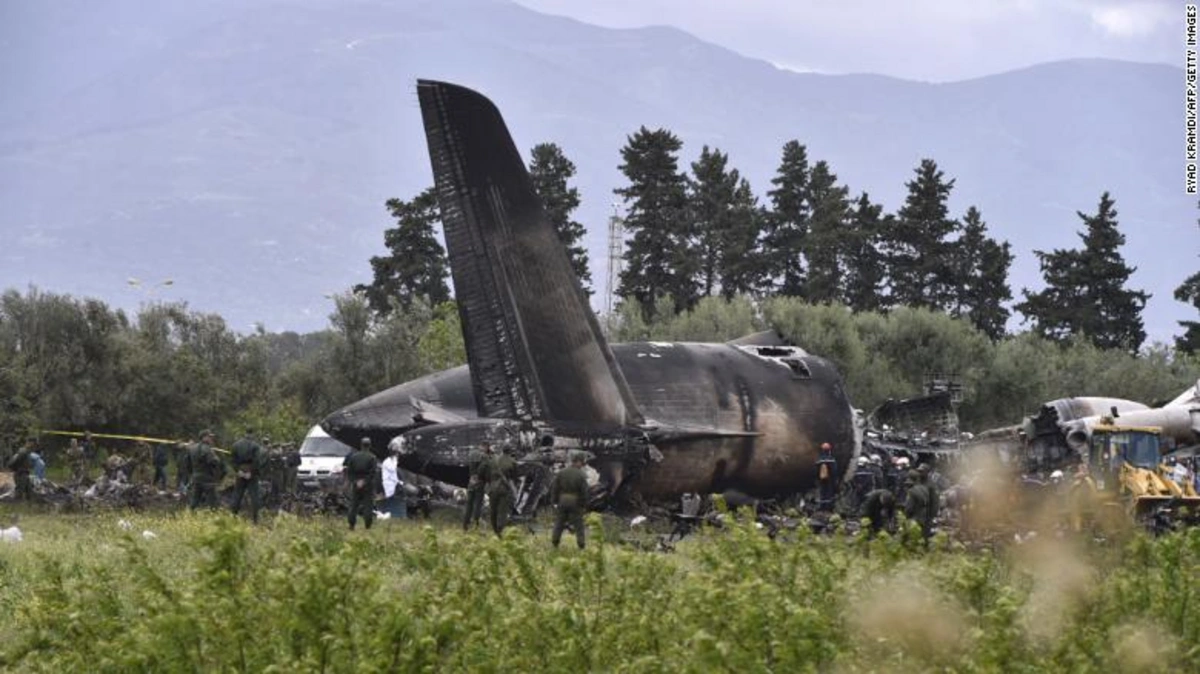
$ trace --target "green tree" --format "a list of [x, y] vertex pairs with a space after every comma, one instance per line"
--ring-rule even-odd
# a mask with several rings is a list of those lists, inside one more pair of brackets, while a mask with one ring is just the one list
[[891, 215], [882, 216], [882, 205], [872, 203], [868, 194], [864, 191], [853, 204], [844, 235], [845, 259], [845, 272], [842, 302], [855, 311], [874, 311], [880, 309], [883, 303], [881, 294], [886, 272], [883, 256], [879, 249], [879, 242], [884, 232], [895, 223]]
[[[1184, 320], [1177, 323], [1186, 330], [1183, 335], [1176, 337], [1175, 342], [1176, 349], [1182, 352], [1192, 354], [1200, 354], [1200, 322]], [[1200, 312], [1200, 272], [1197, 272], [1186, 279], [1174, 292], [1174, 297], [1177, 301], [1189, 303]]]
[[951, 249], [954, 274], [959, 283], [950, 289], [953, 297], [950, 312], [954, 317], [966, 317], [981, 331], [995, 341], [1005, 335], [1005, 326], [1011, 313], [1003, 304], [1013, 298], [1007, 281], [1008, 271], [1013, 259], [1009, 242], [998, 243], [987, 235], [987, 228], [978, 209], [971, 205], [964, 218], [962, 235]]
[[749, 292], [758, 286], [764, 272], [757, 248], [760, 223], [756, 201], [748, 183], [736, 169], [727, 169], [728, 156], [718, 150], [711, 150], [705, 145], [698, 160], [691, 165], [693, 176], [688, 182], [689, 215], [697, 233], [699, 268], [698, 282], [701, 296], [710, 297], [718, 293], [727, 298], [739, 293]]
[[676, 311], [691, 307], [699, 296], [696, 280], [699, 265], [695, 250], [694, 230], [687, 216], [686, 176], [679, 172], [677, 154], [683, 143], [667, 129], [650, 130], [643, 126], [629, 138], [621, 151], [623, 162], [619, 167], [629, 182], [627, 186], [616, 189], [615, 193], [623, 198], [627, 206], [625, 229], [633, 235], [624, 252], [625, 266], [620, 278], [619, 295], [637, 299], [645, 310], [650, 310], [656, 294], [665, 293], [671, 297]]
[[529, 172], [535, 190], [542, 201], [546, 214], [566, 249], [573, 270], [588, 295], [592, 293], [587, 251], [583, 244], [586, 228], [580, 223], [572, 219], [572, 214], [581, 202], [578, 189], [569, 185], [569, 180], [576, 175], [576, 167], [564, 154], [560, 147], [553, 143], [540, 143], [532, 149]]
[[908, 194], [904, 205], [897, 213], [894, 225], [886, 232], [885, 243], [889, 266], [890, 301], [893, 306], [910, 306], [940, 309], [948, 306], [952, 288], [958, 284], [950, 261], [951, 236], [958, 230], [958, 223], [948, 217], [947, 201], [955, 181], [946, 179], [934, 160], [924, 158], [915, 170], [916, 178], [906, 183]]
[[805, 271], [803, 255], [804, 241], [808, 232], [809, 220], [809, 169], [806, 147], [794, 139], [784, 144], [780, 166], [771, 181], [773, 188], [768, 193], [771, 203], [771, 210], [767, 213], [765, 240], [766, 248], [770, 253], [769, 265], [772, 281], [778, 284], [777, 294], [788, 296], [800, 296], [804, 293]]
[[372, 257], [373, 281], [369, 284], [359, 284], [353, 289], [364, 294], [371, 309], [379, 315], [386, 315], [399, 306], [407, 306], [417, 297], [434, 304], [449, 300], [449, 289], [446, 283], [447, 269], [446, 252], [436, 238], [434, 228], [440, 217], [434, 188], [428, 188], [410, 201], [392, 198], [385, 204], [397, 225], [385, 231], [384, 240], [388, 255]]
[[751, 295], [765, 290], [769, 283], [770, 272], [769, 259], [762, 246], [762, 238], [765, 213], [760, 207], [747, 180], [742, 177], [734, 192], [730, 220], [730, 225], [722, 251], [720, 280], [722, 297], [728, 300], [740, 295]]
[[1079, 234], [1084, 248], [1076, 250], [1057, 249], [1051, 252], [1036, 251], [1046, 286], [1040, 293], [1023, 290], [1026, 300], [1015, 307], [1033, 324], [1038, 334], [1060, 342], [1080, 334], [1101, 348], [1118, 348], [1136, 352], [1146, 338], [1141, 313], [1150, 294], [1126, 288], [1130, 275], [1137, 269], [1127, 265], [1119, 251], [1126, 239], [1118, 229], [1117, 212], [1108, 192], [1103, 192], [1096, 215], [1077, 214], [1086, 226]]
[[849, 211], [848, 187], [837, 185], [837, 177], [824, 160], [816, 162], [809, 175], [808, 190], [809, 211], [808, 231], [802, 246], [807, 265], [807, 277], [804, 287], [804, 296], [808, 301], [816, 303], [827, 303], [836, 301], [843, 293], [843, 264], [846, 246], [846, 223]]
[[421, 336], [417, 348], [423, 367], [429, 371], [439, 371], [466, 363], [465, 345], [462, 334], [458, 309], [455, 302], [449, 301], [434, 307], [432, 319]]

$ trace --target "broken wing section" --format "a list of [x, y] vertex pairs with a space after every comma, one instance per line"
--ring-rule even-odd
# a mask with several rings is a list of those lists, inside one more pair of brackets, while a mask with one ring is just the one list
[[641, 416], [569, 263], [566, 252], [542, 208], [524, 164], [495, 105], [477, 92], [448, 83], [420, 80], [418, 91], [477, 406], [481, 416], [622, 426], [641, 423]]

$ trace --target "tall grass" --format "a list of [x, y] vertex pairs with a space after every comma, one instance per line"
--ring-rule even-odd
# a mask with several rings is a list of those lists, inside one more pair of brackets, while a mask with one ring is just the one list
[[258, 529], [224, 515], [127, 516], [133, 528], [123, 530], [116, 516], [24, 519], [25, 541], [0, 548], [0, 669], [19, 672], [79, 672], [704, 671], [1164, 671], [1200, 662], [1200, 530], [1154, 539], [1135, 537], [1118, 545], [1070, 541], [973, 551], [941, 538], [927, 552], [909, 532], [895, 538], [817, 537], [801, 531], [773, 541], [746, 522], [686, 539], [672, 555], [641, 551], [621, 543], [611, 520], [608, 531], [593, 515], [589, 549], [554, 551], [545, 537], [511, 529], [504, 538], [405, 523], [350, 533], [335, 521], [280, 519]]

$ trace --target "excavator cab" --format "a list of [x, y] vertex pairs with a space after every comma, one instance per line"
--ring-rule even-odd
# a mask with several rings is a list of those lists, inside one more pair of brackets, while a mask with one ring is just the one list
[[[1165, 518], [1173, 518], [1176, 508], [1183, 508], [1189, 520], [1200, 505], [1200, 500], [1190, 490], [1185, 491], [1166, 476], [1162, 465], [1162, 441], [1160, 428], [1107, 425], [1099, 425], [1093, 428], [1089, 444], [1088, 462], [1098, 490], [1122, 501], [1135, 519], [1148, 524], [1156, 523]], [[1153, 528], [1158, 529], [1158, 524], [1153, 524]]]

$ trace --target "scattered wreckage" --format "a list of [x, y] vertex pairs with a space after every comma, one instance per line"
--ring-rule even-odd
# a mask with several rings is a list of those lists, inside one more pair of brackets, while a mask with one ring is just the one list
[[1086, 487], [1088, 506], [1082, 516], [1095, 521], [1104, 512], [1116, 511], [1156, 532], [1178, 524], [1200, 524], [1200, 496], [1197, 492], [1196, 451], [1200, 446], [1200, 381], [1174, 399], [1156, 407], [1129, 400], [1099, 397], [1064, 398], [1047, 402], [1020, 424], [986, 431], [977, 435], [965, 451], [993, 453], [1023, 476], [1026, 483], [1036, 485], [1065, 481], [1067, 471], [1074, 486]]

